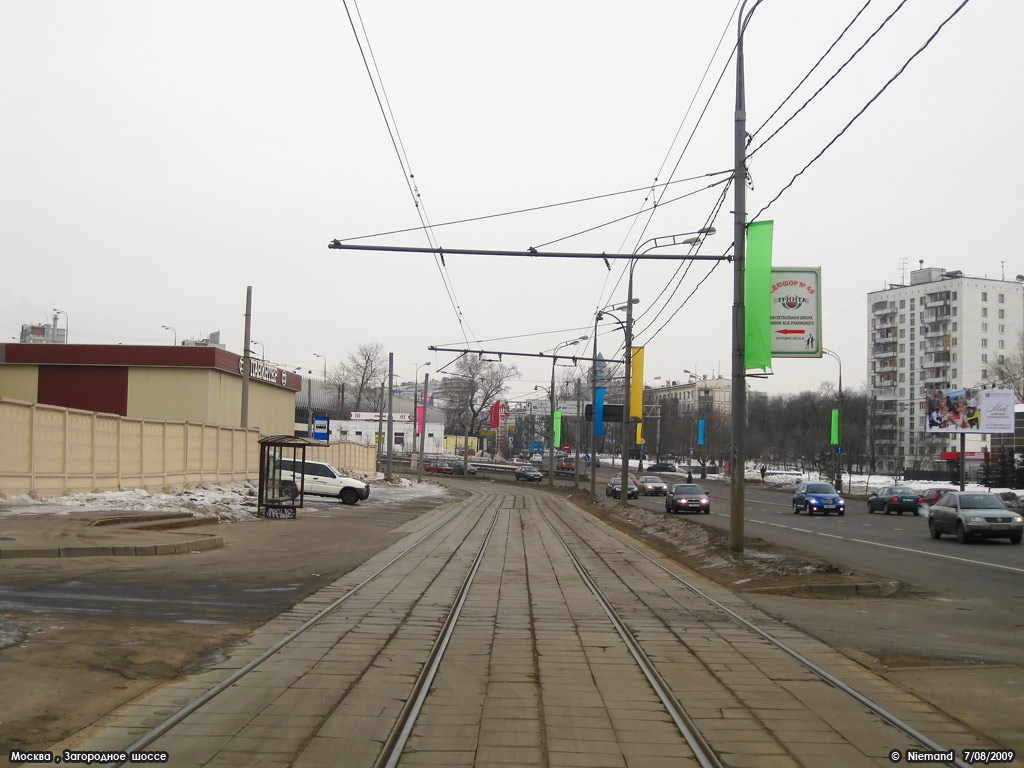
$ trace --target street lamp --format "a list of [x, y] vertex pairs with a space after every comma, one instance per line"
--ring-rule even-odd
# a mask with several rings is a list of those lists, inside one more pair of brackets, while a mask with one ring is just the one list
[[[626, 506], [628, 502], [629, 455], [631, 442], [630, 429], [631, 424], [630, 413], [631, 389], [632, 345], [633, 273], [637, 260], [630, 258], [628, 270], [628, 291], [626, 308], [625, 339], [625, 392], [623, 412], [622, 459], [622, 478], [620, 498], [621, 506]], [[704, 236], [716, 234], [715, 227], [706, 227], [696, 231], [652, 238], [642, 243], [637, 249], [637, 255], [642, 255], [657, 248], [678, 245], [698, 245]], [[681, 240], [685, 235], [696, 235]], [[638, 418], [642, 421], [642, 408]]]
[[[413, 438], [413, 449], [415, 452], [416, 446], [416, 438], [420, 430], [425, 427], [426, 415], [426, 408], [427, 394], [425, 381], [424, 398], [424, 423], [422, 428], [420, 425], [418, 411], [418, 372], [421, 367], [430, 366], [430, 361], [415, 366], [414, 383], [414, 398], [413, 419], [414, 423]], [[422, 484], [422, 468], [423, 458], [421, 450], [417, 463], [417, 482]]]
[[575, 339], [564, 341], [558, 344], [554, 349], [552, 354], [551, 387], [549, 392], [551, 409], [551, 427], [552, 431], [551, 450], [549, 457], [549, 487], [553, 487], [555, 447], [555, 432], [554, 428], [555, 422], [555, 366], [558, 358], [557, 352], [564, 347], [575, 345], [582, 341], [586, 340], [586, 336], [582, 336]]
[[176, 336], [176, 328], [166, 325], [161, 325], [162, 329], [167, 330], [171, 330], [173, 334], [173, 345], [177, 347]]
[[837, 427], [837, 443], [835, 449], [836, 463], [837, 467], [836, 478], [838, 482], [840, 494], [842, 491], [842, 464], [841, 455], [839, 451], [842, 446], [841, 436], [842, 434], [841, 425], [843, 401], [842, 380], [842, 364], [840, 356], [835, 352], [828, 349], [822, 348], [823, 353], [832, 357], [837, 361], [839, 368], [838, 386], [839, 416]]
[[261, 347], [260, 358], [261, 360], [265, 360], [265, 347], [263, 343], [255, 340], [250, 340], [250, 353], [253, 345], [258, 345]]
[[732, 422], [731, 431], [732, 441], [730, 497], [730, 550], [742, 553], [744, 549], [743, 536], [745, 496], [746, 417], [747, 413], [745, 347], [745, 286], [746, 228], [746, 144], [743, 39], [744, 30], [751, 16], [762, 0], [757, 0], [749, 13], [743, 16], [747, 0], [743, 0], [737, 20], [736, 75], [736, 95], [734, 119], [734, 175], [732, 180], [734, 191], [734, 298], [732, 322], [732, 353], [731, 376]]
[[[323, 376], [325, 383], [327, 380], [327, 362], [326, 357], [318, 353], [313, 353], [313, 356], [319, 358], [323, 360], [323, 366], [324, 376]], [[261, 343], [254, 341], [253, 343]], [[261, 349], [263, 345], [261, 344]]]
[[54, 337], [56, 338], [57, 315], [63, 314], [65, 318], [65, 344], [69, 343], [69, 319], [67, 311], [56, 309], [51, 310], [55, 313], [54, 318]]

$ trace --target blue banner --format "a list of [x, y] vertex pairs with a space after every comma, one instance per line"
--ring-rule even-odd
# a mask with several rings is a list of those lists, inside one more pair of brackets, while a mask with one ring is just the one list
[[705, 445], [705, 420], [700, 418], [699, 422], [698, 435], [698, 445], [701, 446]]
[[604, 436], [603, 420], [604, 416], [603, 413], [606, 387], [596, 387], [595, 392], [594, 412], [595, 436]]

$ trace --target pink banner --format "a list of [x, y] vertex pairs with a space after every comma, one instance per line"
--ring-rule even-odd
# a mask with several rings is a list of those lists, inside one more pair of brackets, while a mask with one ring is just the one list
[[416, 406], [416, 426], [415, 433], [417, 436], [421, 433], [423, 426], [424, 410], [424, 406]]

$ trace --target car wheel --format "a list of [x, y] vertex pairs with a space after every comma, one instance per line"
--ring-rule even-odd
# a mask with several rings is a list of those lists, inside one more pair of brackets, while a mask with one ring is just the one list
[[890, 506], [887, 502], [884, 507], [884, 511], [886, 515], [890, 515], [891, 514], [891, 510]]
[[966, 531], [962, 523], [958, 521], [957, 525], [956, 532], [957, 541], [961, 543], [966, 543], [970, 540], [970, 536]]
[[285, 481], [281, 483], [281, 493], [284, 498], [293, 499], [297, 498], [299, 494], [298, 486], [292, 481]]
[[799, 514], [799, 508], [795, 501], [793, 503], [793, 513], [795, 514]]
[[1009, 536], [1009, 540], [1011, 544], [1020, 544], [1022, 541], [1022, 536], [1024, 536], [1024, 533], [1018, 532]]
[[932, 539], [937, 539], [941, 538], [941, 533], [935, 524], [934, 519], [929, 519], [928, 524], [929, 532]]
[[902, 516], [903, 512], [903, 510], [898, 508], [897, 513], [900, 516]]
[[710, 514], [710, 507], [708, 507], [708, 508], [704, 510], [704, 514]]
[[345, 488], [341, 490], [340, 498], [343, 503], [347, 505], [353, 505], [357, 503], [359, 498], [358, 492], [352, 488]]

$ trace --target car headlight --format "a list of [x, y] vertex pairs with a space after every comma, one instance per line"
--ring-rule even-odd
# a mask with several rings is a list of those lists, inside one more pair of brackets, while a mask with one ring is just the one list
[[709, 499], [705, 497], [702, 497], [700, 501], [701, 505], [705, 505], [709, 504]]
[[815, 505], [819, 505], [821, 503], [819, 499], [813, 497], [809, 497], [808, 499], [808, 503]]
[[1017, 515], [1012, 518], [1012, 522], [1016, 523], [1020, 523], [1024, 522], [1024, 518], [1020, 515]]
[[970, 515], [966, 518], [968, 523], [977, 524], [986, 523], [987, 521], [985, 517], [977, 515]]

